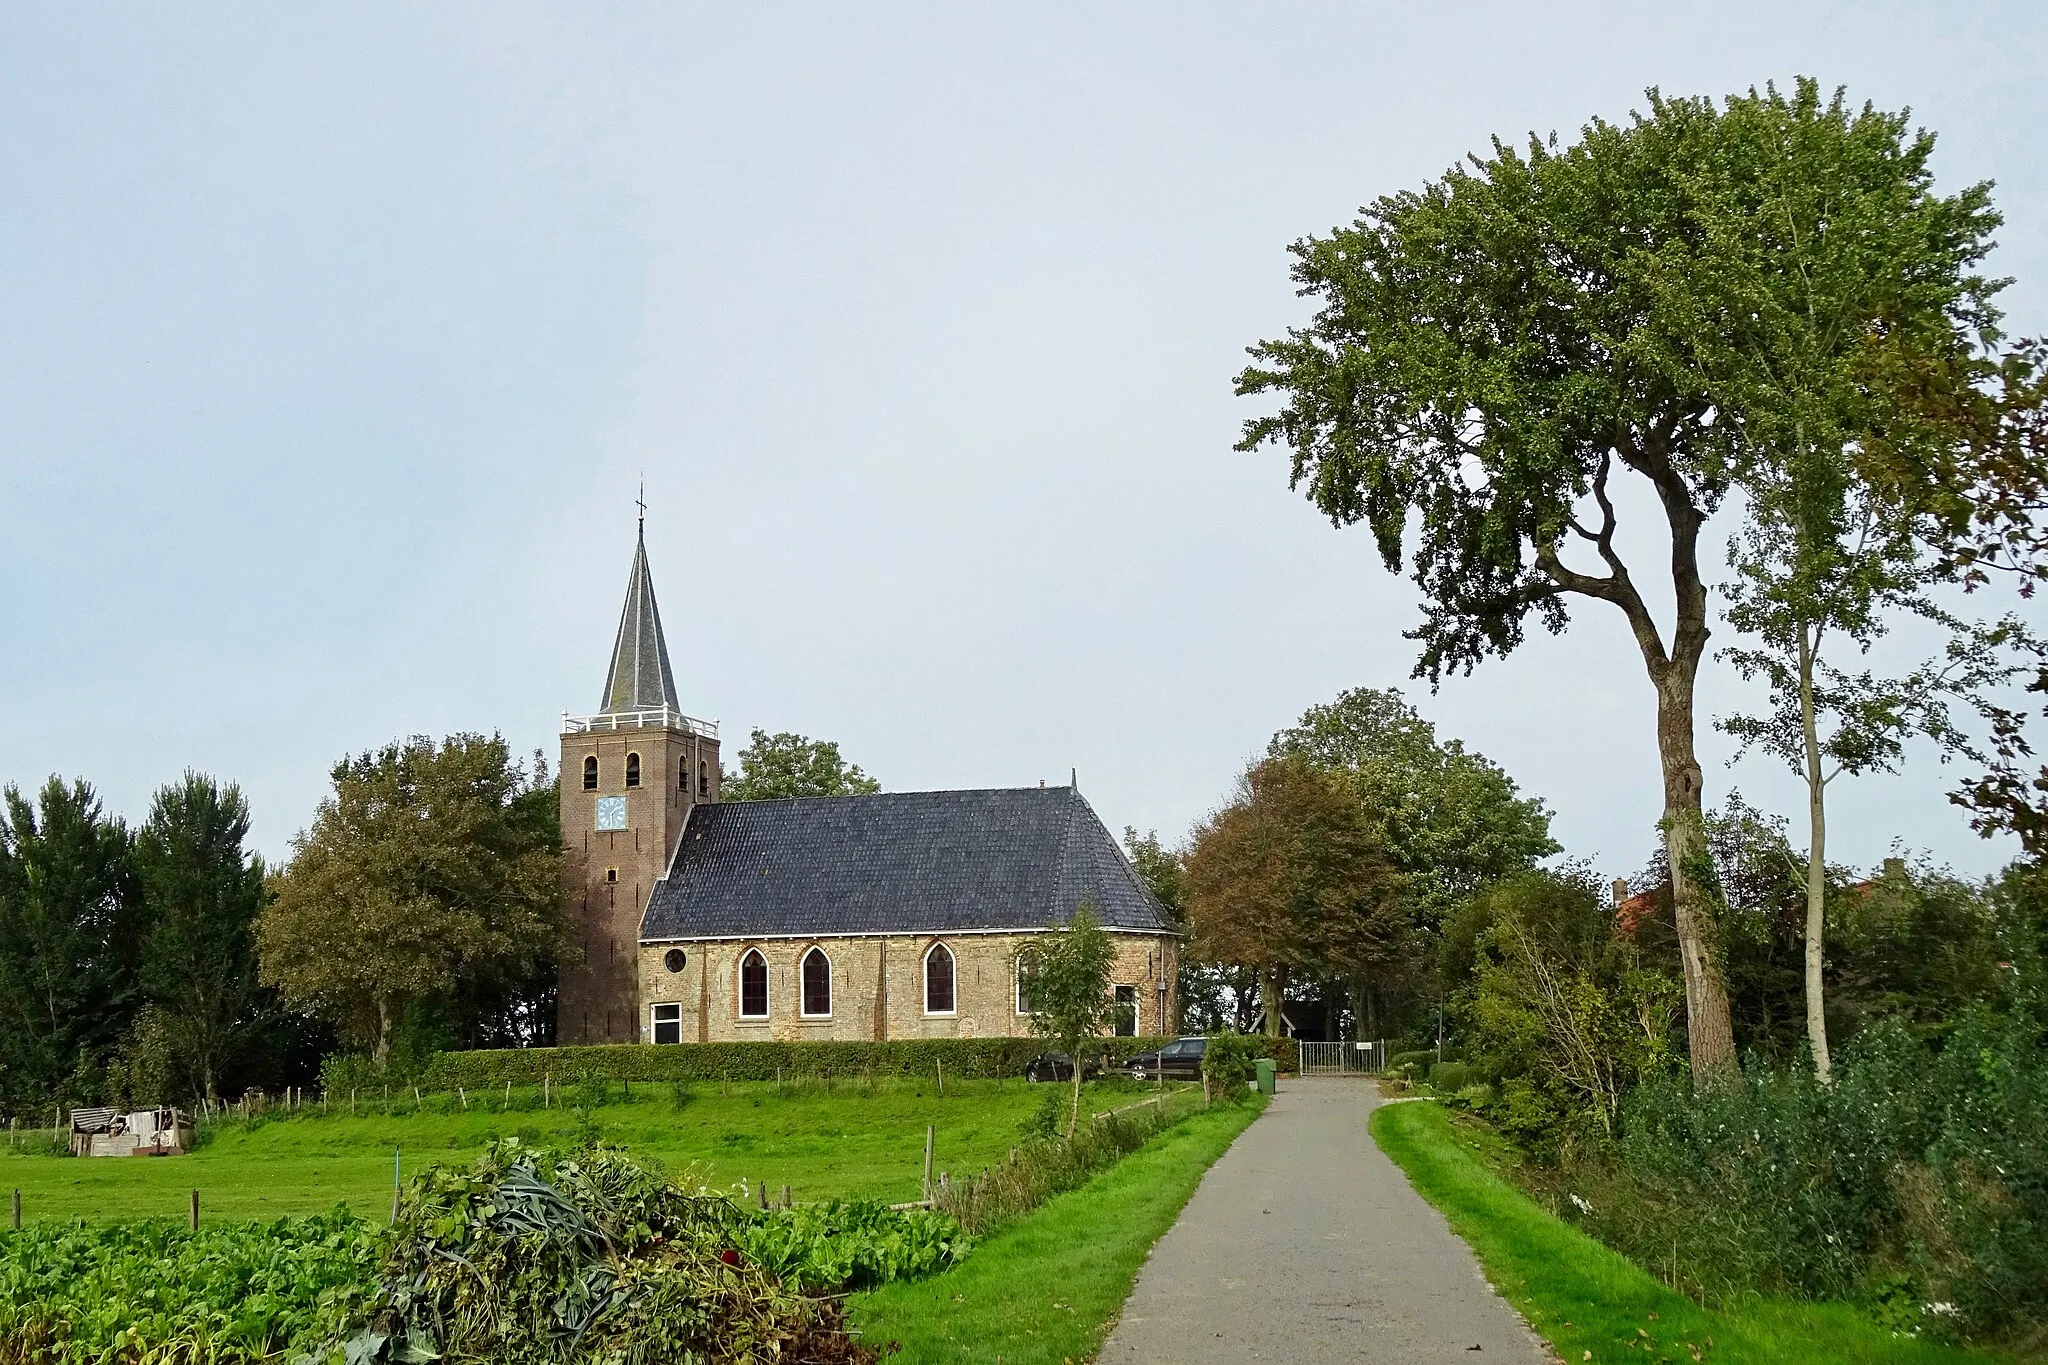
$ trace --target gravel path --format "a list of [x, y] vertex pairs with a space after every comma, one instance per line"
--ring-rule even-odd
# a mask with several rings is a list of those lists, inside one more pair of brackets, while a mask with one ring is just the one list
[[1525, 1365], [1554, 1359], [1513, 1309], [1488, 1286], [1472, 1253], [1369, 1137], [1366, 1120], [1381, 1101], [1374, 1083], [1359, 1079], [1311, 1078], [1284, 1082], [1272, 1106], [1210, 1170], [1176, 1223], [1154, 1248], [1098, 1360], [1107, 1364], [1191, 1365], [1266, 1360], [1311, 1363], [1497, 1361]]

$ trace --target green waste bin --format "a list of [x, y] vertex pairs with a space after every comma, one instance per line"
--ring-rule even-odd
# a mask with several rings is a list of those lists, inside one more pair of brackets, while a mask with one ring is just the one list
[[1255, 1063], [1257, 1086], [1261, 1093], [1270, 1096], [1276, 1094], [1277, 1064], [1272, 1058], [1258, 1058]]

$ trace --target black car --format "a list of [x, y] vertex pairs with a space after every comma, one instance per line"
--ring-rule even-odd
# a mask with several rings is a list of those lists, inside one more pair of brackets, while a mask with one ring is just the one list
[[[1042, 1053], [1032, 1059], [1025, 1069], [1025, 1078], [1031, 1082], [1072, 1081], [1074, 1074], [1072, 1058], [1066, 1054]], [[1083, 1079], [1094, 1079], [1102, 1076], [1102, 1068], [1098, 1060], [1091, 1058], [1084, 1063]]]
[[1126, 1074], [1140, 1080], [1154, 1079], [1162, 1075], [1174, 1079], [1199, 1079], [1207, 1041], [1206, 1037], [1192, 1036], [1174, 1040], [1157, 1051], [1138, 1055], [1126, 1063]]

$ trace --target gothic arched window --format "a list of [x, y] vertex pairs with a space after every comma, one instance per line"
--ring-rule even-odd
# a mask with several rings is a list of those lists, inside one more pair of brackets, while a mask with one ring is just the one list
[[594, 754], [585, 758], [583, 768], [583, 790], [596, 790], [598, 786], [598, 759]]
[[813, 947], [805, 955], [801, 964], [801, 1012], [805, 1017], [828, 1017], [832, 1013], [831, 990], [831, 963], [821, 947]]
[[637, 753], [629, 753], [626, 760], [625, 773], [625, 785], [629, 788], [635, 788], [641, 786], [641, 756]]
[[708, 763], [700, 760], [698, 767], [698, 788], [700, 796], [708, 796], [709, 792]]
[[927, 951], [924, 964], [925, 1014], [949, 1014], [955, 1012], [955, 957], [943, 943], [936, 943]]
[[769, 972], [764, 956], [757, 950], [750, 949], [742, 958], [739, 966], [740, 1016], [747, 1019], [766, 1018], [769, 1012]]

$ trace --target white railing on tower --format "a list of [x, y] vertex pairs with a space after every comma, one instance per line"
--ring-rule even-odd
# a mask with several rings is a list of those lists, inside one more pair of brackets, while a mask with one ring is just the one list
[[649, 728], [681, 730], [708, 739], [717, 739], [719, 733], [717, 720], [708, 721], [690, 717], [677, 710], [665, 707], [575, 716], [563, 713], [562, 734], [571, 734]]

